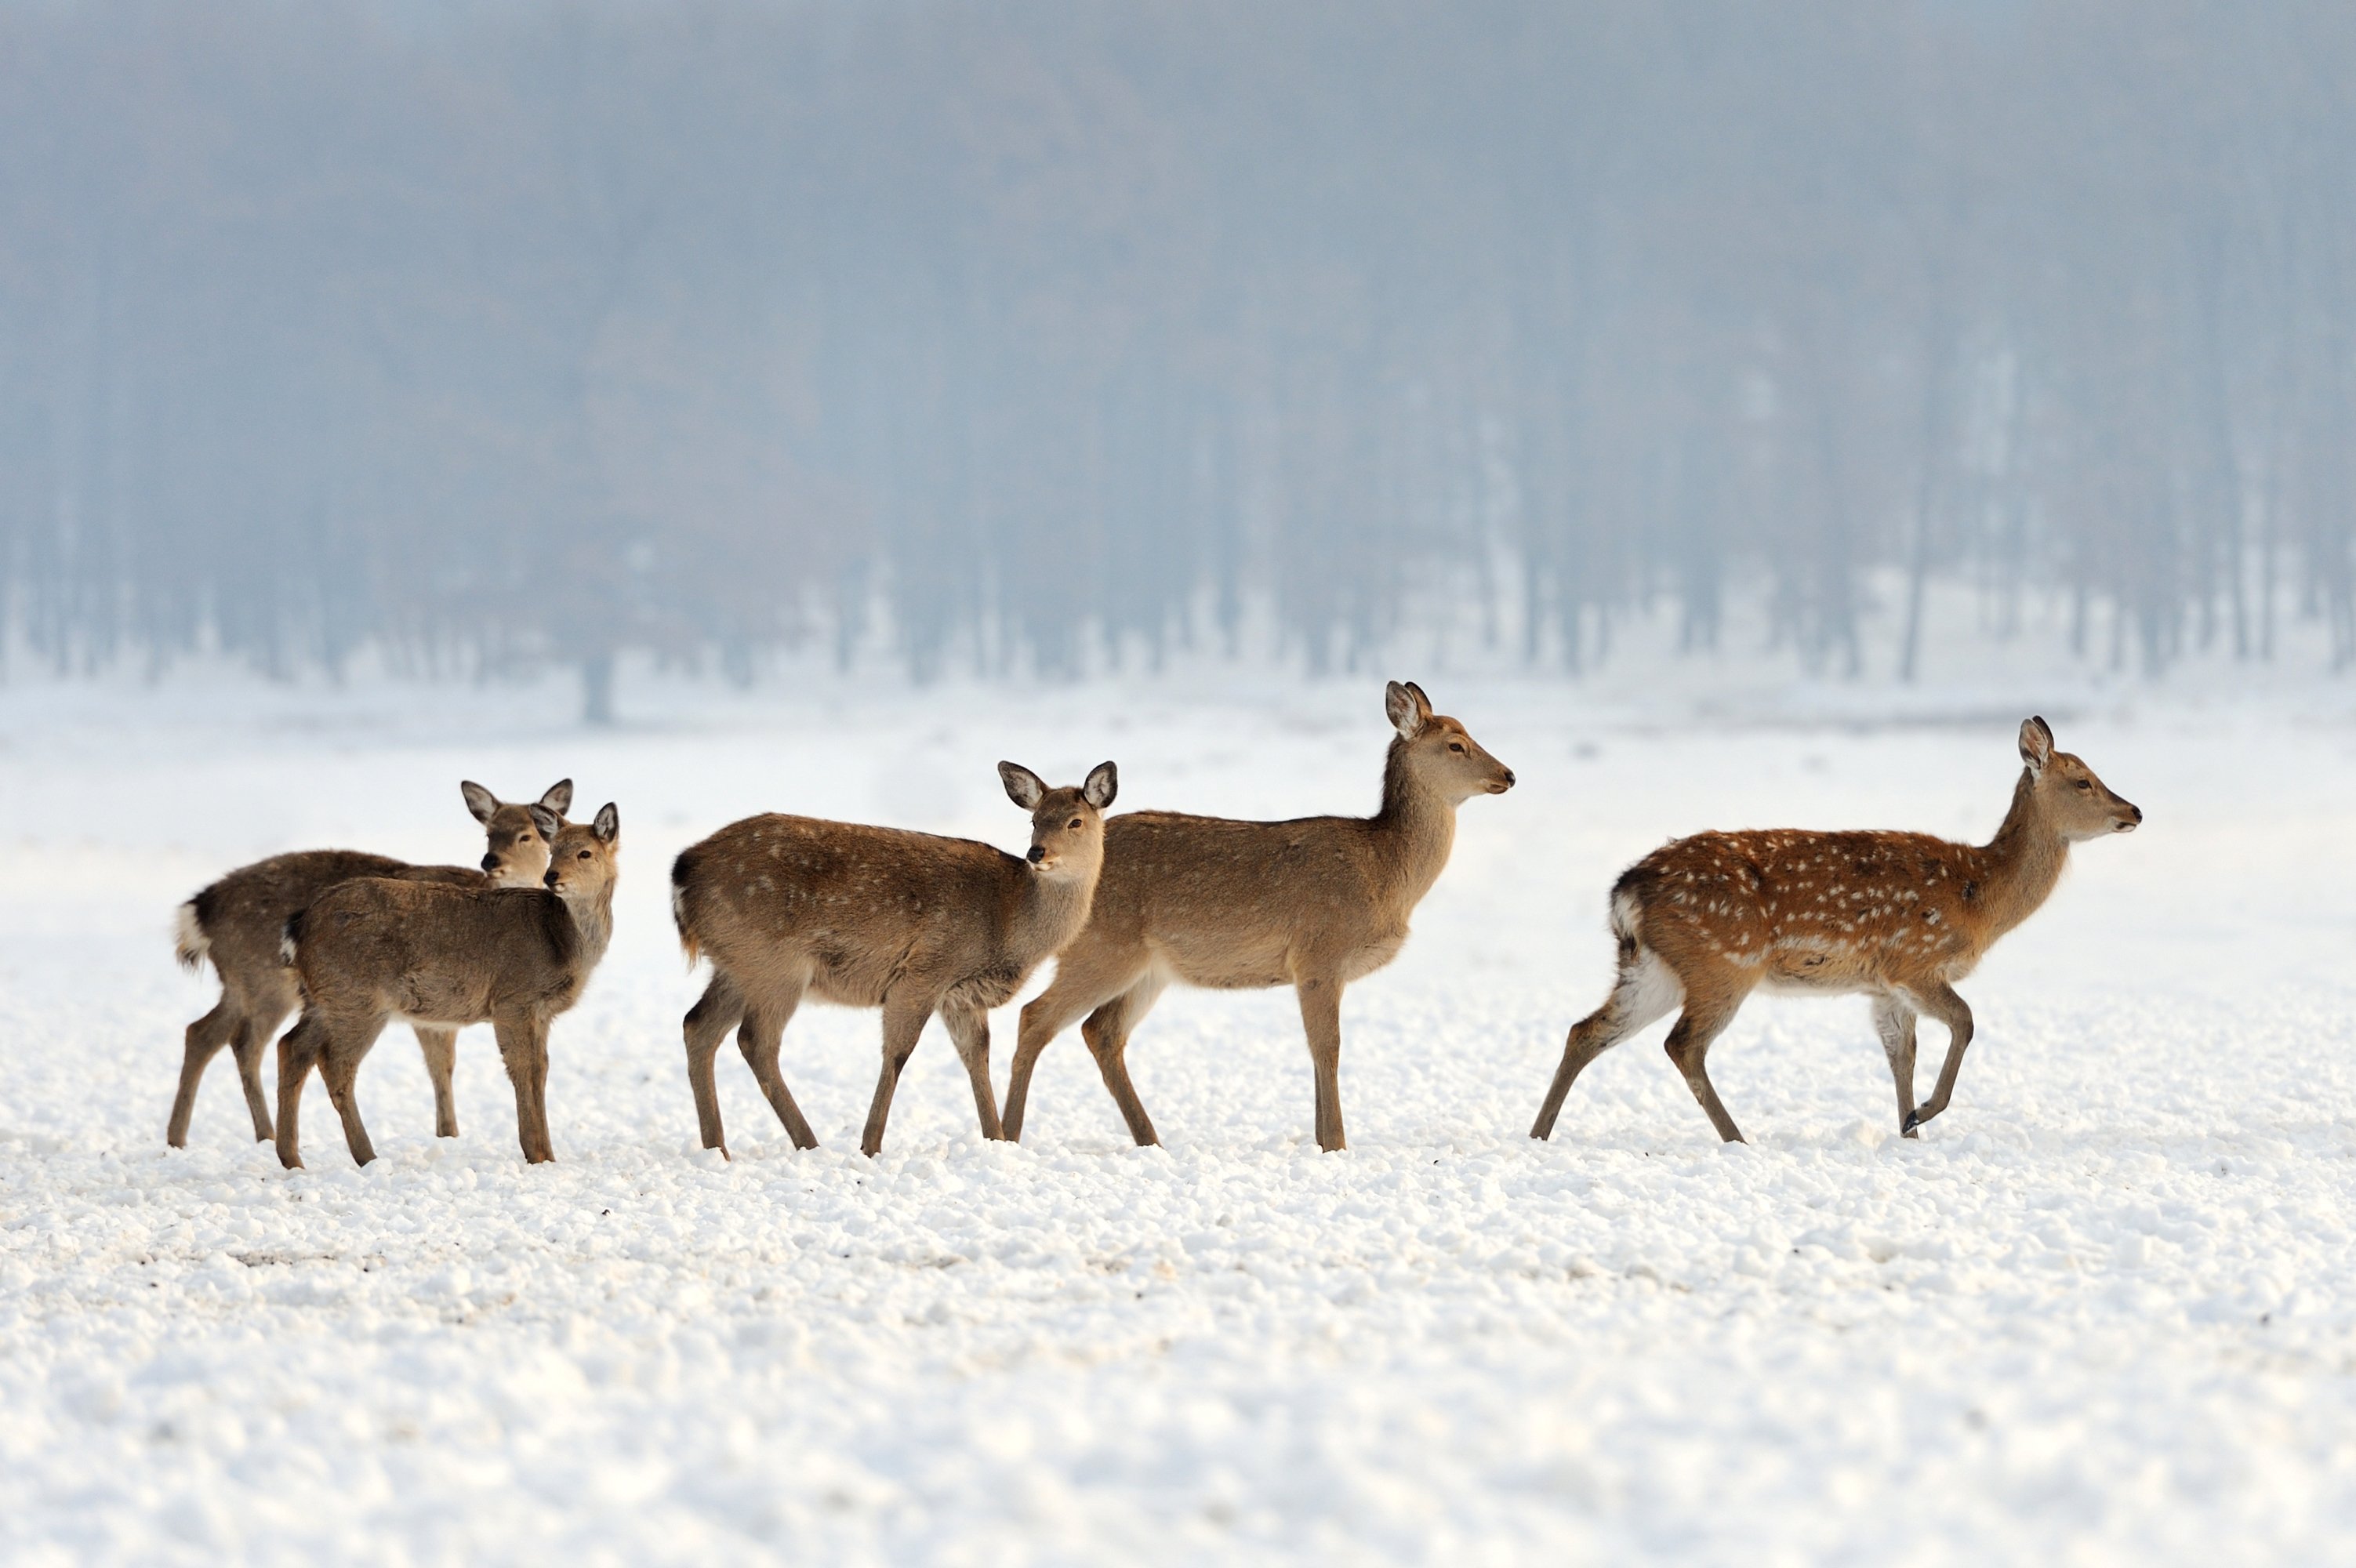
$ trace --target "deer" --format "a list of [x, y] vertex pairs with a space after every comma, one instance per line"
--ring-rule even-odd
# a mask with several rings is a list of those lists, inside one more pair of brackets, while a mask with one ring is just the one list
[[[285, 921], [329, 887], [358, 877], [390, 877], [466, 886], [527, 886], [538, 884], [547, 867], [548, 844], [524, 804], [505, 803], [476, 781], [460, 781], [466, 806], [487, 831], [487, 848], [478, 870], [455, 865], [413, 865], [389, 856], [348, 850], [297, 851], [271, 857], [229, 873], [177, 908], [176, 957], [192, 973], [209, 961], [221, 983], [221, 996], [213, 1009], [187, 1026], [179, 1083], [167, 1123], [167, 1146], [184, 1148], [199, 1083], [209, 1063], [225, 1045], [232, 1051], [258, 1143], [275, 1135], [260, 1071], [262, 1053], [299, 1003], [294, 977], [284, 967], [280, 950]], [[458, 1136], [454, 1089], [455, 1032], [422, 1023], [413, 1026], [434, 1090], [436, 1136]], [[537, 803], [561, 819], [571, 805], [574, 787], [569, 778], [549, 788]]]
[[1063, 949], [1086, 923], [1103, 863], [1104, 817], [1119, 789], [1115, 763], [1100, 763], [1078, 787], [1050, 787], [1027, 768], [1004, 760], [997, 766], [1007, 796], [1033, 818], [1028, 853], [1017, 857], [982, 842], [772, 813], [738, 821], [683, 852], [673, 865], [673, 911], [689, 964], [709, 959], [712, 977], [682, 1024], [687, 1063], [703, 1147], [727, 1153], [712, 1066], [719, 1043], [733, 1026], [751, 1072], [798, 1149], [819, 1144], [777, 1069], [783, 1033], [804, 998], [882, 1011], [882, 1065], [860, 1144], [871, 1159], [881, 1152], [894, 1090], [927, 1020], [939, 1015], [968, 1072], [982, 1136], [995, 1140], [1001, 1133], [989, 1068], [988, 1012], [1012, 1000], [1039, 964]]
[[320, 1069], [355, 1163], [366, 1166], [375, 1156], [356, 1098], [357, 1069], [387, 1023], [396, 1016], [447, 1030], [490, 1022], [516, 1096], [519, 1143], [529, 1164], [553, 1160], [545, 1101], [550, 1023], [574, 1005], [606, 950], [612, 931], [612, 901], [618, 874], [618, 812], [609, 801], [588, 824], [565, 822], [543, 805], [527, 808], [548, 847], [549, 864], [541, 888], [498, 887], [392, 878], [362, 878], [334, 886], [287, 920], [283, 950], [299, 978], [304, 1004], [301, 1018], [279, 1046], [278, 1156], [287, 1169], [301, 1168], [299, 1119], [304, 1087], [313, 1066]]
[[1138, 1146], [1160, 1142], [1126, 1069], [1130, 1035], [1173, 981], [1206, 988], [1255, 989], [1288, 984], [1295, 988], [1314, 1073], [1316, 1141], [1328, 1153], [1347, 1147], [1339, 1089], [1340, 1006], [1345, 985], [1390, 963], [1409, 936], [1409, 918], [1447, 865], [1461, 803], [1476, 796], [1505, 793], [1516, 780], [1456, 719], [1436, 714], [1419, 685], [1390, 682], [1386, 688], [1386, 714], [1395, 731], [1385, 759], [1380, 807], [1372, 818], [1325, 816], [1278, 822], [1245, 822], [1161, 811], [1127, 812], [1107, 823], [1104, 872], [1087, 926], [1058, 959], [1054, 982], [1023, 1010], [1002, 1118], [1003, 1136], [1020, 1141], [1031, 1078], [1044, 1048], [1075, 1020]]
[[[1972, 1012], [1955, 990], [1997, 940], [2033, 915], [2056, 889], [2073, 843], [2136, 829], [2144, 813], [2111, 790], [2079, 757], [2057, 751], [2050, 725], [2034, 715], [2021, 725], [2017, 743], [2023, 765], [2008, 813], [1989, 843], [1976, 846], [1912, 832], [1758, 831], [1701, 833], [1670, 842], [1627, 869], [1612, 886], [1610, 925], [1618, 943], [1617, 979], [1606, 1003], [1573, 1026], [1530, 1136], [1547, 1140], [1573, 1081], [1595, 1057], [1677, 1007], [1682, 1009], [1666, 1039], [1666, 1052], [1723, 1141], [1743, 1141], [1706, 1072], [1706, 1055], [1753, 989], [1866, 996], [1894, 1080], [1901, 1136], [1911, 1138], [1948, 1108], [1974, 1028]], [[1924, 1014], [1947, 1029], [1948, 1047], [1932, 1097], [1918, 1107], [1915, 1097], [1916, 1026]]]

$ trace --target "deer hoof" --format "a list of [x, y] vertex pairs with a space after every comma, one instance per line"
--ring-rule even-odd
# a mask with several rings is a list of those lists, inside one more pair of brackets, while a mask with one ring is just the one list
[[1901, 1135], [1908, 1137], [1916, 1137], [1924, 1118], [1920, 1111], [1908, 1112], [1901, 1125]]

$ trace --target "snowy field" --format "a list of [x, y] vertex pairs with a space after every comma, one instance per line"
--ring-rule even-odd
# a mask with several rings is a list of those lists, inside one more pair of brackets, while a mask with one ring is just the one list
[[[627, 689], [621, 729], [574, 729], [571, 691], [366, 686], [340, 696], [227, 682], [0, 689], [0, 1558], [46, 1563], [2318, 1563], [2356, 1557], [2356, 697], [2329, 685], [2251, 703], [2086, 688], [2038, 698], [2061, 739], [2148, 814], [2140, 834], [2083, 846], [2056, 898], [1964, 985], [1981, 1026], [1953, 1111], [1905, 1144], [1863, 1003], [1754, 999], [1710, 1061], [1751, 1147], [1721, 1147], [1649, 1032], [1590, 1069], [1548, 1145], [1525, 1136], [1569, 1023], [1601, 999], [1611, 965], [1603, 893], [1615, 870], [1669, 835], [1711, 826], [1901, 826], [1985, 838], [2009, 797], [2020, 693], [1897, 699], [1837, 692], [1730, 707], [1406, 670], [1521, 775], [1517, 790], [1465, 805], [1456, 853], [1399, 963], [1349, 993], [1342, 1077], [1353, 1147], [1316, 1153], [1307, 1058], [1290, 994], [1171, 992], [1138, 1035], [1130, 1060], [1167, 1147], [1134, 1150], [1075, 1035], [1044, 1059], [1025, 1146], [984, 1145], [946, 1037], [927, 1033], [876, 1162], [854, 1149], [878, 1056], [874, 1015], [807, 1008], [786, 1037], [786, 1073], [826, 1146], [796, 1154], [731, 1049], [720, 1061], [734, 1164], [697, 1150], [678, 1021], [697, 993], [669, 932], [665, 872], [677, 849], [741, 814], [778, 808], [1023, 842], [991, 767], [1003, 755], [1067, 783], [1105, 756], [1121, 764], [1121, 803], [1267, 816], [1371, 809], [1384, 740], [1379, 680], [994, 689]], [[459, 1140], [436, 1142], [417, 1050], [389, 1030], [359, 1080], [380, 1161], [356, 1171], [315, 1087], [302, 1174], [250, 1142], [229, 1058], [215, 1061], [186, 1152], [162, 1144], [184, 1026], [216, 993], [171, 964], [172, 908], [215, 875], [270, 852], [332, 843], [468, 862], [481, 852], [457, 779], [527, 798], [562, 774], [623, 814], [617, 940], [581, 1008], [557, 1023], [549, 1100], [559, 1164], [528, 1170], [487, 1030], [461, 1038]], [[1013, 1009], [994, 1020], [1002, 1083]], [[1925, 1088], [1945, 1040], [1925, 1026]]]

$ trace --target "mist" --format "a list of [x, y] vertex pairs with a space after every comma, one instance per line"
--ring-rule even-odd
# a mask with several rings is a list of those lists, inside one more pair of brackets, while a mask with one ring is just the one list
[[1203, 656], [1357, 671], [1437, 622], [1463, 625], [1497, 659], [1569, 676], [1609, 663], [1639, 622], [1694, 660], [1775, 659], [1809, 674], [1912, 681], [2040, 628], [2055, 659], [2158, 680], [2190, 659], [2308, 670], [2356, 663], [2356, 13], [2342, 5], [1927, 0], [1893, 5], [1151, 4], [20, 4], [0, 14], [0, 639], [13, 668], [74, 672], [224, 656], [281, 677], [373, 660], [426, 677], [577, 670], [586, 716], [609, 718], [624, 656], [748, 681], [780, 650], [879, 650], [911, 675], [1058, 676]]

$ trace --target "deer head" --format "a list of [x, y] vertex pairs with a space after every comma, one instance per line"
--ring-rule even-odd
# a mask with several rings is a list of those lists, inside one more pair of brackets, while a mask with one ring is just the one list
[[2032, 716], [2019, 728], [2019, 746], [2036, 809], [2062, 837], [2072, 843], [2134, 830], [2144, 821], [2140, 809], [2114, 793], [2078, 756], [2057, 751], [2051, 729], [2040, 716]]
[[1516, 782], [1514, 772], [1488, 753], [1455, 718], [1435, 714], [1422, 688], [1413, 682], [1391, 682], [1386, 689], [1386, 712], [1398, 736], [1409, 775], [1453, 804], [1478, 794], [1502, 794]]

